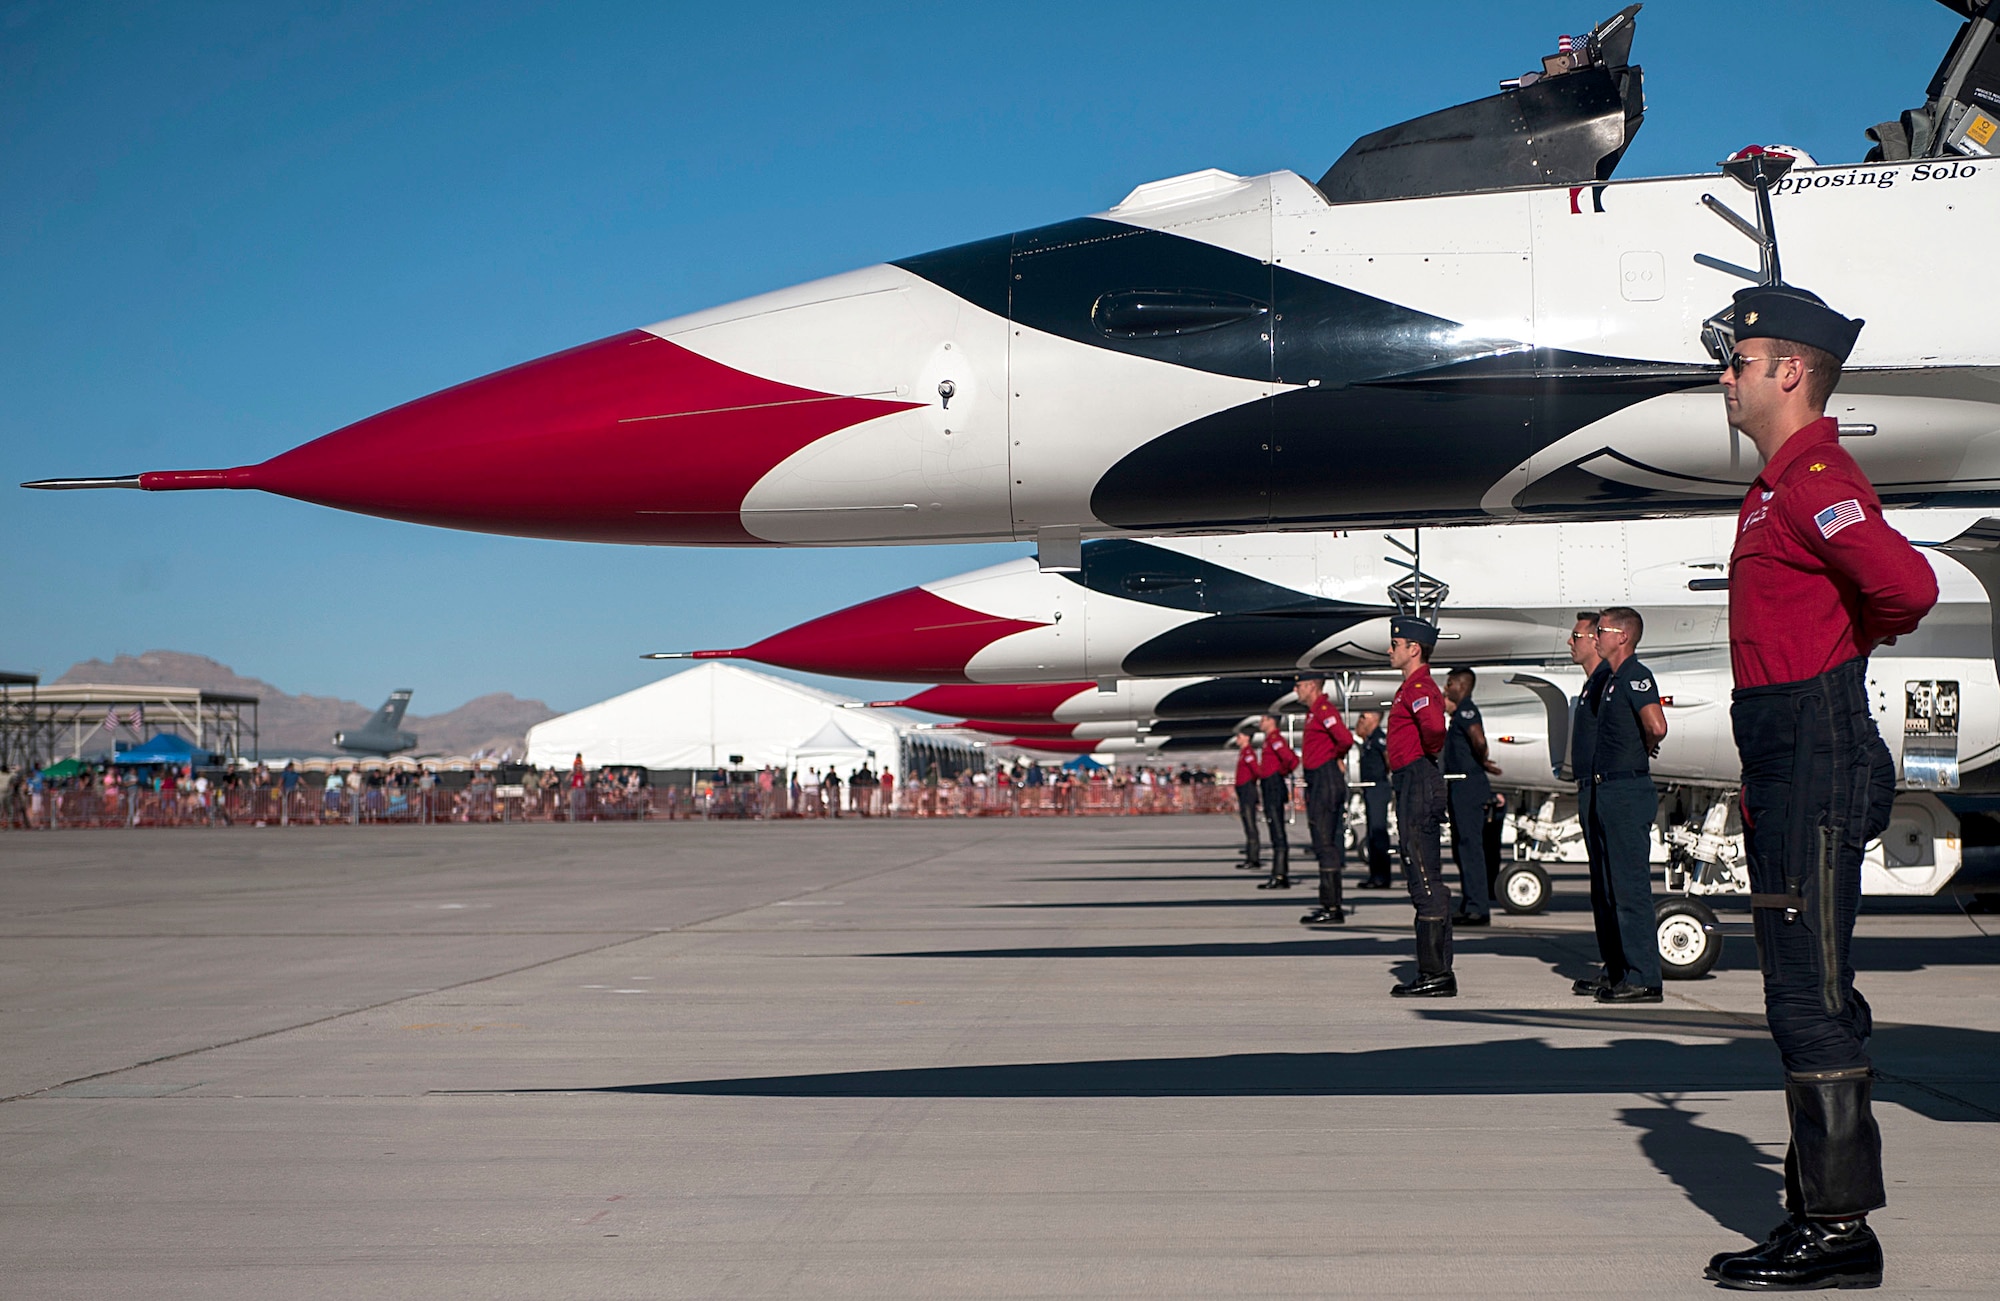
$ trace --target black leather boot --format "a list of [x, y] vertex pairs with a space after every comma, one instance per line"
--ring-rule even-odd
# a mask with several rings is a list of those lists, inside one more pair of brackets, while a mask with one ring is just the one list
[[1881, 1165], [1881, 1137], [1872, 1113], [1872, 1082], [1869, 1067], [1836, 1071], [1787, 1073], [1786, 1094], [1792, 1129], [1792, 1150], [1798, 1177], [1800, 1211], [1816, 1220], [1847, 1220], [1863, 1216], [1887, 1203]]
[[1458, 991], [1455, 975], [1451, 968], [1449, 921], [1418, 918], [1416, 922], [1416, 942], [1419, 974], [1412, 980], [1392, 987], [1391, 996], [1403, 998], [1455, 997]]
[[1288, 889], [1292, 887], [1289, 877], [1288, 847], [1274, 847], [1272, 858], [1272, 874], [1266, 881], [1258, 885], [1258, 889]]
[[1806, 1219], [1789, 1222], [1771, 1241], [1755, 1251], [1723, 1257], [1712, 1263], [1709, 1276], [1725, 1288], [1736, 1290], [1799, 1290], [1867, 1288], [1880, 1286], [1883, 1275], [1883, 1258], [1879, 1242], [1863, 1216], [1840, 1221]]

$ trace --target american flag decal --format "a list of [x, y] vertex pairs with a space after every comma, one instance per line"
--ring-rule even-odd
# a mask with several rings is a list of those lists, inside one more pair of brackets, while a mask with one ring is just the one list
[[1863, 510], [1857, 499], [1847, 499], [1831, 506], [1814, 515], [1814, 520], [1823, 538], [1829, 539], [1848, 526], [1862, 522], [1865, 517]]

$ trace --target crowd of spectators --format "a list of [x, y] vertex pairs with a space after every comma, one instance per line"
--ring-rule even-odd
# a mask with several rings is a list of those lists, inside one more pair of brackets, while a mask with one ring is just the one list
[[620, 821], [659, 818], [770, 818], [927, 817], [1219, 811], [1229, 793], [1208, 769], [1191, 767], [1056, 765], [1025, 759], [945, 775], [935, 761], [901, 776], [889, 766], [831, 764], [694, 774], [690, 782], [655, 785], [644, 768], [614, 766], [589, 769], [578, 755], [567, 768], [488, 764], [445, 768], [419, 763], [312, 765], [308, 771], [295, 762], [185, 766], [71, 760], [21, 772], [0, 765], [0, 828], [275, 825], [405, 822]]

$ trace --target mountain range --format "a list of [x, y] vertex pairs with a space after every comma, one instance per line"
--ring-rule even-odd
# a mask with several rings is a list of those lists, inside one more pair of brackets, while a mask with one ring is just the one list
[[[138, 655], [119, 655], [111, 661], [92, 659], [74, 665], [55, 681], [60, 684], [97, 683], [131, 686], [182, 686], [258, 697], [259, 753], [267, 759], [337, 754], [330, 740], [336, 731], [360, 729], [378, 707], [332, 697], [288, 693], [266, 682], [237, 674], [233, 669], [205, 656], [155, 649]], [[435, 715], [406, 714], [402, 727], [420, 737], [416, 754], [471, 755], [477, 752], [524, 754], [527, 728], [556, 715], [545, 703], [498, 692], [473, 699], [455, 709]], [[397, 684], [385, 681], [383, 696]]]

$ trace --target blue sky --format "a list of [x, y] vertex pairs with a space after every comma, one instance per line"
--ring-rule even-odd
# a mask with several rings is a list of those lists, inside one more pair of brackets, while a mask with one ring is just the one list
[[[1318, 175], [1361, 132], [1486, 92], [1617, 8], [1613, 0], [1448, 7], [1335, 3], [922, 6], [453, 3], [0, 3], [0, 667], [55, 674], [77, 659], [162, 648], [205, 653], [279, 686], [371, 701], [407, 685], [426, 714], [499, 690], [573, 708], [659, 676], [639, 651], [741, 644], [838, 606], [1028, 551], [1028, 547], [715, 550], [597, 547], [426, 530], [253, 494], [31, 494], [11, 486], [28, 478], [249, 463], [408, 399], [531, 357], [701, 307], [872, 262], [1106, 208], [1139, 182], [1205, 167]], [[1937, 3], [1655, 0], [1641, 16], [1635, 54], [1647, 73], [1649, 116], [1619, 175], [1701, 171], [1743, 143], [1789, 141], [1830, 162], [1859, 159], [1865, 127], [1916, 103], [1957, 22]]]

